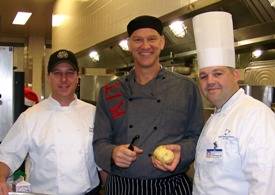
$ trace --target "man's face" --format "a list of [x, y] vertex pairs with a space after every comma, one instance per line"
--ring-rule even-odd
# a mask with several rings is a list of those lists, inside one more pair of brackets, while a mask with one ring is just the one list
[[73, 100], [74, 98], [75, 89], [76, 89], [78, 81], [78, 73], [74, 70], [70, 64], [66, 63], [60, 63], [54, 67], [53, 71], [49, 73], [48, 78], [52, 91], [52, 97], [60, 101], [68, 100]]
[[240, 77], [238, 71], [232, 68], [216, 66], [217, 67], [209, 67], [201, 69], [199, 73], [199, 77], [200, 87], [203, 94], [208, 100], [218, 108], [222, 107], [223, 104], [237, 91], [239, 87], [238, 85], [238, 81]]
[[161, 51], [164, 47], [165, 42], [164, 37], [160, 35], [157, 31], [151, 28], [142, 28], [133, 32], [129, 39], [128, 43], [130, 52], [131, 52], [134, 59], [135, 65], [143, 67], [150, 67], [154, 65], [159, 63], [159, 56]]

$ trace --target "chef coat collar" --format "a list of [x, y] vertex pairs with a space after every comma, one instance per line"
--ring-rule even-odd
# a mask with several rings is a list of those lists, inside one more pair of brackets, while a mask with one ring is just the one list
[[239, 90], [228, 99], [222, 107], [218, 109], [219, 108], [215, 108], [214, 114], [215, 113], [226, 113], [239, 98], [241, 96], [244, 94], [245, 94], [243, 89], [241, 87]]
[[[129, 73], [126, 77], [125, 81], [125, 87], [129, 89], [125, 91], [125, 95], [128, 97], [135, 98], [137, 98], [135, 94], [134, 93], [133, 89], [136, 84], [135, 81], [135, 72], [134, 68], [132, 69], [131, 69]], [[159, 79], [165, 78], [165, 70], [161, 65], [160, 70], [154, 79], [153, 79], [146, 84], [147, 86], [150, 85], [155, 85], [156, 83], [155, 81]], [[155, 87], [152, 87], [153, 93], [157, 90]], [[153, 97], [154, 99], [154, 95], [151, 95]]]
[[[135, 81], [135, 68], [133, 67], [130, 71], [128, 76], [128, 80], [134, 79], [132, 80]], [[162, 65], [160, 65], [160, 70], [156, 76], [155, 78], [158, 79], [158, 78], [162, 78], [164, 75], [164, 69]]]
[[49, 97], [50, 98], [48, 98], [50, 102], [53, 107], [58, 108], [63, 110], [68, 109], [72, 106], [77, 104], [77, 97], [74, 93], [74, 100], [68, 105], [70, 106], [61, 106], [59, 102], [51, 96], [53, 95], [51, 93]]

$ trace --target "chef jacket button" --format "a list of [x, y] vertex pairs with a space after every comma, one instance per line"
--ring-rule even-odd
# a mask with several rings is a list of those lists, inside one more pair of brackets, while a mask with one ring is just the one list
[[157, 103], [160, 103], [162, 101], [159, 99], [158, 98]]
[[156, 130], [157, 130], [157, 126], [154, 126], [153, 129]]
[[133, 125], [129, 125], [129, 128], [133, 128]]
[[127, 100], [131, 101], [134, 99], [130, 98]]

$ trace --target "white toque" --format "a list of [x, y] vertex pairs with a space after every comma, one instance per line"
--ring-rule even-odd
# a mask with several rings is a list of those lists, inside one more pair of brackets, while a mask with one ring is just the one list
[[197, 54], [199, 69], [211, 66], [227, 66], [235, 68], [235, 60], [234, 39], [233, 28], [232, 17], [230, 13], [218, 11], [208, 12], [200, 14], [194, 17], [192, 21], [193, 25]]

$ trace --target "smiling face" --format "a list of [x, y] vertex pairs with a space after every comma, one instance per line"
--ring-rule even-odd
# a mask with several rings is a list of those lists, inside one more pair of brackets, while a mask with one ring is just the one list
[[200, 88], [204, 96], [213, 104], [218, 108], [222, 107], [223, 104], [239, 89], [238, 82], [240, 78], [239, 72], [235, 69], [223, 66], [217, 66], [215, 67], [210, 67], [204, 68], [200, 70], [199, 75]]
[[131, 52], [134, 59], [135, 65], [135, 66], [144, 67], [142, 68], [151, 67], [159, 64], [159, 56], [161, 51], [164, 47], [165, 42], [164, 37], [160, 35], [157, 31], [151, 28], [142, 28], [133, 32], [129, 39], [128, 43], [130, 52]]
[[58, 101], [62, 106], [67, 106], [74, 100], [74, 96], [75, 90], [77, 86], [78, 80], [78, 75], [77, 71], [75, 71], [71, 65], [67, 63], [61, 63], [57, 65], [56, 65], [52, 71], [48, 74], [48, 78], [52, 91], [52, 97]]

